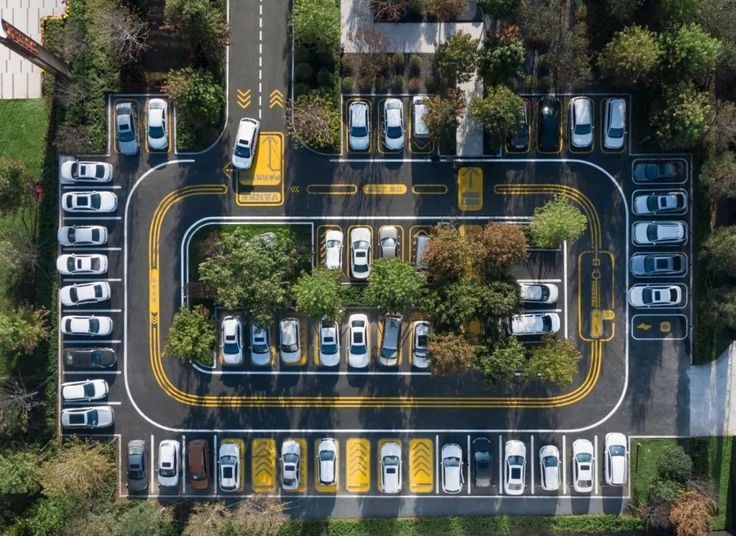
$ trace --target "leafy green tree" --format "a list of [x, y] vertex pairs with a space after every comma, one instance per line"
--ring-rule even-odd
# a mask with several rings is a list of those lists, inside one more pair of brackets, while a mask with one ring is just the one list
[[339, 3], [332, 0], [295, 0], [292, 11], [292, 21], [295, 38], [299, 43], [313, 46], [324, 51], [333, 51], [339, 48], [341, 25]]
[[14, 212], [30, 202], [33, 179], [22, 162], [14, 160], [8, 158], [0, 157], [0, 212]]
[[708, 130], [703, 139], [703, 146], [709, 155], [719, 155], [728, 151], [736, 142], [736, 103], [726, 100], [716, 99], [712, 107], [712, 113], [708, 120]]
[[446, 88], [454, 87], [458, 84], [469, 81], [476, 69], [477, 63], [477, 53], [478, 43], [470, 34], [460, 31], [438, 46], [433, 57], [433, 67], [439, 76], [442, 86]]
[[326, 149], [339, 147], [340, 119], [339, 107], [328, 97], [315, 92], [304, 95], [300, 95], [293, 104], [293, 111], [291, 106], [287, 106], [287, 111], [289, 130], [292, 136], [308, 147], [315, 149]]
[[113, 455], [113, 444], [94, 441], [85, 441], [77, 439], [73, 439], [61, 445], [55, 455], [42, 462], [38, 476], [44, 495], [49, 498], [67, 499], [80, 504], [85, 504], [102, 496], [111, 496], [114, 492], [116, 480], [116, 468]]
[[489, 383], [496, 385], [507, 385], [520, 382], [516, 374], [525, 370], [527, 361], [526, 350], [523, 344], [515, 337], [508, 337], [493, 348], [484, 345], [477, 348], [476, 367], [482, 372]]
[[165, 15], [167, 24], [173, 29], [175, 34], [182, 42], [189, 43], [193, 50], [201, 50], [210, 61], [215, 60], [224, 56], [224, 51], [229, 39], [229, 31], [224, 10], [219, 7], [219, 2], [212, 2], [208, 0], [166, 0], [165, 7]]
[[455, 375], [464, 374], [472, 365], [475, 352], [475, 347], [463, 337], [454, 333], [444, 334], [439, 334], [432, 332], [429, 337], [428, 342], [428, 352], [430, 363], [431, 371], [433, 375]]
[[165, 94], [175, 103], [177, 110], [177, 142], [186, 147], [191, 147], [202, 142], [206, 129], [219, 127], [224, 108], [224, 96], [222, 88], [215, 80], [210, 72], [188, 67], [170, 71], [163, 89]]
[[692, 23], [684, 25], [666, 32], [661, 37], [663, 52], [663, 68], [665, 73], [673, 76], [675, 80], [680, 81], [693, 80], [698, 81], [711, 75], [714, 71], [722, 49], [721, 42], [704, 31], [700, 25]]
[[655, 129], [655, 136], [660, 146], [665, 150], [684, 149], [690, 149], [696, 146], [703, 138], [709, 128], [708, 120], [712, 114], [712, 109], [707, 92], [702, 92], [687, 84], [679, 84], [665, 90], [661, 108], [655, 114], [650, 122]]
[[118, 515], [112, 534], [116, 536], [146, 536], [150, 535], [161, 536], [175, 536], [178, 532], [175, 527], [171, 510], [166, 507], [151, 501], [134, 501]]
[[29, 306], [22, 306], [15, 309], [0, 310], [0, 351], [15, 357], [33, 353], [40, 342], [48, 338], [49, 334], [47, 320], [48, 311], [44, 309], [34, 309]]
[[387, 313], [401, 313], [419, 305], [422, 298], [425, 281], [425, 275], [409, 264], [398, 258], [392, 259], [378, 259], [373, 262], [365, 295], [366, 300], [381, 311]]
[[39, 454], [30, 450], [20, 450], [22, 451], [8, 452], [0, 455], [0, 496], [34, 496], [40, 492], [41, 488], [39, 480]]
[[477, 240], [475, 253], [479, 264], [483, 271], [495, 277], [504, 276], [513, 266], [526, 260], [528, 256], [528, 242], [525, 234], [520, 226], [511, 224], [487, 223]]
[[496, 18], [501, 18], [510, 17], [515, 14], [518, 6], [518, 0], [478, 0], [477, 5], [487, 14]]
[[708, 196], [711, 200], [726, 199], [736, 199], [736, 157], [732, 151], [715, 156], [709, 157], [702, 166], [699, 177], [701, 183], [705, 186]]
[[44, 497], [33, 504], [28, 515], [22, 522], [22, 526], [28, 534], [41, 535], [53, 535], [62, 534], [66, 526], [79, 513], [80, 505], [67, 497], [58, 496], [48, 498]]
[[633, 19], [636, 15], [639, 9], [643, 6], [644, 0], [607, 0], [609, 13], [617, 20], [623, 22], [627, 22]]
[[543, 248], [557, 248], [565, 241], [572, 242], [576, 240], [585, 232], [588, 222], [587, 217], [576, 207], [570, 204], [566, 197], [557, 196], [542, 207], [536, 209], [530, 225], [530, 229], [532, 237], [532, 242], [535, 246]]
[[461, 278], [466, 274], [472, 254], [472, 248], [468, 240], [453, 227], [447, 226], [438, 226], [431, 231], [430, 238], [424, 254], [423, 259], [429, 279], [434, 282], [440, 282], [453, 281]]
[[467, 0], [425, 0], [425, 9], [427, 14], [436, 20], [446, 22], [454, 19], [461, 14], [467, 3]]
[[684, 450], [680, 445], [668, 445], [661, 448], [658, 455], [656, 464], [657, 474], [659, 478], [676, 482], [680, 484], [684, 484], [691, 478], [693, 470], [692, 459]]
[[470, 109], [471, 115], [482, 124], [492, 138], [496, 140], [502, 140], [516, 129], [523, 119], [524, 102], [521, 97], [505, 86], [491, 86], [486, 88], [486, 96], [481, 99], [475, 99], [471, 102]]
[[313, 318], [324, 319], [331, 322], [337, 319], [338, 313], [342, 306], [339, 290], [340, 272], [335, 270], [330, 270], [322, 268], [315, 268], [311, 274], [307, 273], [302, 274], [295, 285], [293, 290], [298, 310]]
[[662, 49], [655, 33], [645, 28], [635, 25], [627, 27], [615, 34], [611, 40], [603, 49], [598, 58], [598, 64], [602, 72], [619, 84], [628, 85], [649, 79], [659, 64], [662, 54]]
[[175, 358], [187, 362], [197, 361], [207, 364], [213, 364], [213, 353], [216, 341], [215, 328], [209, 312], [201, 304], [190, 309], [184, 306], [175, 314], [168, 336], [164, 351], [165, 356]]
[[473, 281], [461, 280], [455, 282], [447, 283], [438, 288], [430, 290], [426, 299], [425, 310], [430, 316], [434, 327], [440, 331], [456, 331], [475, 318], [485, 296], [484, 287]]
[[461, 92], [453, 89], [448, 89], [441, 95], [435, 95], [425, 100], [427, 107], [427, 112], [425, 116], [425, 122], [431, 138], [436, 142], [446, 143], [454, 140], [459, 123], [465, 113], [465, 101]]
[[582, 356], [573, 343], [567, 340], [559, 340], [547, 335], [541, 343], [532, 349], [528, 364], [527, 371], [530, 377], [538, 377], [541, 381], [550, 383], [560, 388], [571, 384], [578, 369], [578, 362]]
[[479, 54], [478, 69], [486, 84], [497, 84], [512, 81], [520, 75], [522, 66], [525, 60], [525, 49], [523, 41], [518, 34], [518, 31], [514, 32], [508, 30], [487, 38]]
[[492, 326], [496, 326], [499, 320], [503, 319], [518, 313], [521, 306], [519, 288], [515, 280], [491, 280], [483, 289], [483, 298], [481, 301], [481, 317], [485, 319], [487, 324]]
[[702, 298], [701, 309], [701, 316], [706, 322], [719, 329], [727, 328], [736, 329], [736, 289], [730, 286], [723, 285], [708, 289]]
[[669, 25], [686, 23], [694, 21], [699, 10], [705, 2], [705, 0], [659, 0], [658, 5], [659, 11], [658, 15], [665, 25]]
[[733, 277], [736, 272], [736, 226], [727, 226], [723, 227], [716, 227], [704, 242], [700, 254], [700, 260], [705, 262], [705, 267], [712, 276], [717, 277]]

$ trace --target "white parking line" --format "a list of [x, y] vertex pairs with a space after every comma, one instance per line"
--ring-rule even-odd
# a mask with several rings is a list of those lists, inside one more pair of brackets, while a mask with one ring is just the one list
[[471, 438], [469, 433], [467, 436], [467, 493], [470, 494], [471, 492], [471, 461], [472, 457], [471, 452]]
[[182, 472], [182, 488], [184, 495], [187, 492], [186, 487], [186, 464], [187, 466], [186, 459], [187, 461], [186, 454], [186, 436], [182, 434], [182, 458], [181, 462]]
[[70, 220], [79, 221], [77, 220], [84, 221], [117, 221], [123, 218], [120, 216], [70, 216], [64, 215], [63, 218], [64, 221]]
[[535, 470], [534, 472], [535, 465], [534, 461], [535, 457], [534, 442], [534, 435], [531, 435], [530, 442], [530, 463], [531, 485], [531, 494], [534, 495], [535, 491]]
[[435, 493], [439, 495], [439, 482], [440, 478], [439, 459], [440, 454], [439, 451], [439, 436], [435, 434], [435, 476], [436, 474], [435, 483]]
[[[566, 310], [568, 309], [568, 262], [567, 264], [568, 246], [567, 241], [563, 241], [563, 246], [563, 303]], [[564, 323], [565, 325], [564, 331], [565, 335], [565, 339], [569, 339], [568, 327], [569, 323], [566, 318]], [[628, 252], [627, 257], [628, 259]]]
[[[211, 471], [212, 477], [212, 484], [215, 494], [217, 494], [219, 477], [218, 476], [218, 449], [217, 451], [218, 443], [218, 438], [217, 434], [213, 434], [213, 443], [214, 447], [213, 451], [213, 463]], [[243, 455], [245, 462], [245, 451]], [[245, 483], [243, 483], [243, 487], [245, 490]]]
[[598, 437], [596, 434], [594, 437], [594, 477], [593, 475], [595, 488], [594, 490], [594, 494], [597, 495], [599, 494], [599, 486], [598, 463]]
[[537, 278], [533, 279], [517, 279], [515, 280], [519, 283], [561, 283], [563, 279], [540, 279]]
[[63, 373], [66, 375], [85, 375], [89, 376], [90, 374], [99, 375], [117, 375], [122, 374], [122, 371], [117, 370], [115, 371], [105, 371], [90, 370], [86, 371], [64, 371]]
[[504, 491], [503, 488], [503, 454], [502, 435], [499, 434], [498, 439], [499, 443], [498, 444], [499, 455], [498, 456], [498, 489], [499, 495], [502, 495]]
[[104, 344], [119, 344], [123, 341], [115, 339], [111, 340], [90, 338], [91, 339], [83, 339], [77, 340], [65, 339], [63, 344], [93, 344], [97, 345]]
[[431, 372], [409, 371], [347, 371], [299, 370], [242, 370], [244, 371], [211, 369], [195, 364], [193, 366], [198, 372], [218, 376], [277, 376], [281, 375], [288, 376], [372, 376], [431, 376]]
[[62, 282], [67, 283], [67, 282], [71, 283], [86, 282], [120, 282], [123, 280], [120, 278], [110, 278], [88, 277], [66, 277], [62, 278]]
[[95, 191], [110, 190], [117, 190], [122, 189], [121, 185], [106, 186], [96, 185], [92, 184], [79, 186], [75, 185], [62, 185], [63, 190], [90, 190], [90, 187], [94, 187]]
[[120, 247], [100, 247], [78, 246], [62, 246], [65, 252], [78, 252], [82, 253], [87, 252], [112, 251], [120, 251], [123, 249]]
[[566, 437], [564, 434], [562, 437], [562, 458], [561, 462], [562, 466], [562, 484], [563, 494], [567, 489], [567, 473], [566, 450]]
[[151, 458], [150, 467], [150, 480], [149, 489], [153, 490], [154, 486], [154, 474], [156, 470], [155, 459], [155, 451], [154, 434], [151, 434], [150, 439], [150, 460]]
[[63, 314], [89, 313], [119, 313], [123, 310], [119, 309], [78, 309], [68, 309], [62, 310]]
[[120, 401], [64, 401], [63, 404], [73, 406], [103, 406], [107, 405], [112, 406], [119, 406], [123, 403]]

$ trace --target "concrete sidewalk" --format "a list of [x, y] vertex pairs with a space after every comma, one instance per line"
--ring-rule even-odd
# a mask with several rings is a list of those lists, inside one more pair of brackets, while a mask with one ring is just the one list
[[699, 366], [691, 366], [688, 373], [690, 392], [690, 426], [689, 435], [693, 437], [702, 436], [713, 436], [736, 435], [736, 344], [732, 343], [726, 351], [714, 362]]

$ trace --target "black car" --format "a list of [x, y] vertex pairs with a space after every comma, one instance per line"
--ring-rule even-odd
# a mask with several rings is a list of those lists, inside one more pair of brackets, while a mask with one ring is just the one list
[[146, 465], [145, 444], [145, 440], [132, 440], [128, 442], [127, 463], [127, 486], [130, 491], [144, 491], [148, 486], [148, 481], [146, 477]]
[[68, 348], [64, 350], [64, 363], [66, 367], [75, 368], [101, 368], [105, 369], [114, 367], [116, 363], [116, 355], [114, 350], [110, 348], [99, 348], [94, 347], [90, 348]]
[[478, 437], [472, 443], [472, 469], [473, 485], [477, 487], [490, 487], [492, 476], [492, 464], [491, 443], [486, 437]]
[[522, 121], [518, 126], [516, 130], [507, 140], [508, 150], [513, 151], [522, 152], [528, 150], [529, 146], [529, 138], [530, 134], [529, 121], [529, 102], [525, 100], [522, 110], [523, 116]]
[[642, 160], [635, 163], [633, 169], [633, 180], [637, 183], [666, 182], [684, 182], [685, 178], [685, 167], [684, 162], [675, 160], [674, 161], [652, 160]]
[[540, 152], [547, 153], [554, 153], [559, 152], [561, 148], [560, 125], [560, 101], [552, 97], [544, 97], [539, 104], [538, 129], [538, 148]]

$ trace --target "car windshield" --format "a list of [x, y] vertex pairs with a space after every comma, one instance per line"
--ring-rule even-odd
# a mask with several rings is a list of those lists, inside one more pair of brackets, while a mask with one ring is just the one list
[[613, 456], [625, 456], [625, 452], [626, 452], [624, 447], [619, 445], [614, 445], [609, 448], [610, 455]]
[[381, 357], [386, 358], [390, 358], [396, 355], [396, 349], [384, 347], [381, 350]]
[[339, 248], [341, 244], [340, 241], [336, 240], [328, 240], [326, 244], [326, 247], [329, 248]]
[[162, 138], [164, 135], [164, 131], [163, 127], [159, 126], [150, 126], [149, 129], [149, 135], [153, 138]]
[[99, 320], [93, 318], [89, 320], [89, 324], [90, 332], [95, 332], [95, 333], [99, 331]]
[[319, 452], [319, 457], [320, 461], [333, 461], [335, 458], [335, 453], [332, 451], [328, 451], [327, 450]]
[[592, 131], [592, 126], [589, 124], [577, 124], [574, 130], [575, 134], [580, 135], [586, 135], [591, 133]]
[[102, 352], [98, 351], [93, 351], [90, 355], [90, 361], [92, 365], [94, 365], [98, 366], [102, 364], [103, 358]]
[[299, 456], [293, 453], [286, 453], [284, 456], [284, 462], [287, 463], [294, 464], [299, 461]]
[[557, 467], [558, 463], [558, 461], [555, 457], [551, 456], [548, 456], [543, 459], [543, 465], [546, 467]]
[[92, 426], [96, 426], [98, 424], [99, 420], [99, 416], [97, 410], [92, 410], [94, 411], [90, 411], [87, 415], [88, 424]]
[[399, 464], [399, 460], [398, 456], [394, 456], [393, 455], [389, 456], [384, 456], [383, 461], [384, 466], [396, 466]]
[[351, 135], [355, 137], [366, 137], [368, 134], [367, 128], [364, 126], [353, 126], [351, 130]]
[[238, 144], [236, 144], [235, 147], [234, 152], [236, 156], [243, 158], [250, 158], [251, 154], [251, 151], [249, 147]]
[[96, 178], [103, 178], [105, 173], [105, 169], [104, 166], [98, 165], [99, 166], [95, 166], [95, 172], [94, 174]]
[[416, 346], [419, 348], [426, 348], [428, 343], [428, 336], [426, 335], [419, 335], [417, 338], [417, 342]]
[[93, 208], [97, 209], [100, 208], [101, 204], [101, 197], [99, 194], [95, 194], [90, 196], [90, 204]]
[[476, 466], [481, 469], [489, 467], [491, 461], [490, 454], [486, 452], [475, 452], [475, 458]]
[[90, 236], [91, 236], [91, 240], [95, 241], [99, 241], [100, 239], [100, 231], [96, 229], [94, 229], [93, 231], [92, 229]]
[[624, 133], [624, 129], [622, 128], [609, 128], [608, 133], [609, 137], [612, 138], [622, 138]]
[[253, 352], [260, 354], [269, 352], [269, 346], [263, 343], [254, 343], [252, 347]]
[[[159, 474], [164, 477], [172, 477], [176, 475], [176, 471], [172, 468], [163, 468], [163, 467], [159, 469]], [[168, 463], [167, 466], [169, 465]]]
[[143, 470], [137, 465], [130, 465], [128, 472], [128, 480], [139, 480], [145, 477]]
[[223, 349], [225, 353], [230, 354], [238, 353], [240, 350], [239, 345], [235, 342], [227, 342], [223, 345]]
[[655, 195], [647, 197], [646, 202], [646, 206], [649, 211], [654, 211], [660, 208], [659, 203], [660, 197]]
[[[322, 353], [325, 354], [336, 354], [337, 352], [337, 346], [333, 343], [331, 343], [323, 342], [322, 347]], [[332, 340], [332, 338], [329, 339]]]
[[391, 139], [397, 139], [401, 137], [403, 133], [402, 128], [398, 126], [389, 126], [386, 131], [387, 133], [387, 137]]
[[579, 486], [583, 488], [587, 488], [592, 486], [592, 481], [590, 480], [579, 480], [578, 482]]
[[654, 293], [651, 289], [647, 288], [644, 288], [642, 294], [642, 298], [645, 303], [649, 303], [653, 301]]
[[588, 453], [581, 453], [576, 456], [576, 460], [581, 463], [588, 463], [592, 461], [592, 455]]
[[455, 457], [449, 457], [451, 458], [446, 458], [444, 461], [446, 467], [458, 467], [460, 466], [460, 462], [459, 458]]
[[70, 297], [72, 301], [78, 301], [78, 293], [77, 289], [73, 287], [73, 288], [70, 289]]
[[296, 352], [298, 349], [298, 344], [294, 343], [295, 344], [283, 344], [281, 349], [285, 352]]
[[358, 273], [368, 272], [368, 265], [366, 264], [356, 264], [353, 268], [354, 271]]
[[79, 175], [79, 166], [77, 163], [73, 163], [71, 166], [71, 176], [74, 177], [78, 177]]

